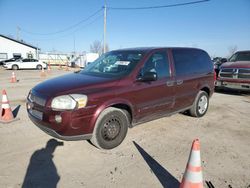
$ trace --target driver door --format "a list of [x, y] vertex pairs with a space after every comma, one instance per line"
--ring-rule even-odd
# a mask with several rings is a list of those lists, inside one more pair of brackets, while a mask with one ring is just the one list
[[147, 119], [151, 119], [155, 117], [163, 115], [167, 113], [171, 112], [174, 104], [174, 88], [172, 84], [171, 85], [173, 79], [171, 75], [169, 59], [168, 56], [167, 51], [163, 50], [161, 51], [157, 51], [152, 54], [144, 64], [139, 73], [138, 77], [142, 76], [147, 72], [155, 72], [157, 75], [157, 81], [139, 81], [135, 82], [133, 87], [136, 88], [133, 94], [134, 100], [136, 103], [136, 119], [139, 121], [147, 121]]

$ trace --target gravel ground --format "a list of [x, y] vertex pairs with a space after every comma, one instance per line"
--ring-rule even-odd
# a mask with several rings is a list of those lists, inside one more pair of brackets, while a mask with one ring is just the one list
[[[70, 73], [65, 71], [54, 68], [46, 78], [40, 78], [40, 72], [36, 70], [16, 71], [18, 83], [9, 83], [11, 72], [0, 68], [0, 89], [6, 89], [11, 104], [12, 110], [21, 105], [17, 115], [20, 120], [7, 124], [0, 124], [0, 187], [69, 187], [150, 187], [178, 187], [185, 169], [193, 139], [199, 138], [201, 142], [201, 152], [203, 176], [204, 181], [211, 181], [216, 188], [230, 187], [237, 188], [250, 188], [250, 98], [249, 94], [227, 92], [215, 93], [210, 101], [210, 106], [206, 116], [199, 119], [180, 114], [139, 125], [128, 131], [128, 135], [120, 146], [112, 150], [99, 150], [86, 141], [71, 141], [57, 142], [37, 128], [28, 118], [25, 107], [25, 99], [30, 89], [36, 84], [52, 77]], [[47, 144], [55, 147], [46, 147]], [[31, 179], [34, 184], [29, 184]]]

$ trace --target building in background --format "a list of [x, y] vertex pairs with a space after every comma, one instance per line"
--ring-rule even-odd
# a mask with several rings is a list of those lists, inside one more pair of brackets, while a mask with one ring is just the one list
[[52, 65], [56, 65], [84, 67], [95, 60], [99, 57], [99, 53], [88, 53], [84, 52], [76, 53], [75, 52], [69, 53], [55, 52], [57, 51], [49, 52], [41, 52], [39, 48], [32, 45], [28, 44], [23, 41], [16, 40], [10, 37], [5, 36], [0, 34], [0, 61], [9, 59], [14, 58], [16, 59], [21, 58], [32, 58], [40, 60], [48, 64]]
[[0, 61], [3, 60], [14, 58], [33, 58], [38, 59], [40, 49], [38, 47], [28, 44], [23, 41], [16, 40], [10, 37], [0, 34]]

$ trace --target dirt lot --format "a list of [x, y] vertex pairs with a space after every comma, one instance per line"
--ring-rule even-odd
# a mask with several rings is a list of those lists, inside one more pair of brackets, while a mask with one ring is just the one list
[[[207, 115], [199, 119], [180, 114], [143, 124], [129, 130], [128, 134], [124, 141], [119, 147], [108, 151], [96, 149], [86, 141], [68, 142], [63, 142], [63, 146], [55, 145], [55, 150], [46, 148], [46, 144], [53, 144], [52, 138], [41, 131], [28, 119], [25, 107], [25, 99], [30, 89], [39, 82], [52, 77], [70, 73], [65, 71], [55, 69], [45, 78], [40, 78], [40, 72], [35, 70], [23, 71], [15, 71], [20, 83], [9, 83], [11, 71], [0, 69], [0, 89], [6, 89], [13, 110], [19, 105], [21, 105], [17, 115], [21, 119], [10, 124], [0, 124], [0, 187], [56, 187], [107, 187], [176, 187], [181, 180], [187, 162], [192, 140], [196, 138], [200, 138], [203, 175], [204, 180], [211, 181], [216, 188], [230, 187], [237, 188], [250, 188], [250, 96], [245, 94], [231, 93], [227, 92], [214, 94], [210, 102], [210, 107]], [[26, 184], [28, 179], [34, 181], [33, 185]]]

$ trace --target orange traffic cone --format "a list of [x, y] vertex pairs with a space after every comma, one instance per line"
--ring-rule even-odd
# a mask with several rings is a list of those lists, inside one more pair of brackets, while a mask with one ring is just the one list
[[69, 68], [66, 64], [65, 71], [69, 71]]
[[50, 74], [51, 69], [50, 62], [47, 69], [48, 74], [49, 72]]
[[203, 182], [201, 165], [200, 150], [200, 144], [198, 139], [195, 139], [192, 144], [192, 146], [189, 158], [184, 175], [181, 183], [180, 188], [203, 188]]
[[40, 76], [42, 77], [46, 77], [46, 74], [43, 67], [42, 66], [42, 70]]
[[1, 111], [0, 122], [3, 123], [8, 123], [12, 122], [19, 119], [16, 118], [15, 119], [10, 106], [9, 103], [6, 92], [4, 89], [2, 92], [2, 101], [1, 108], [0, 113]]
[[58, 70], [62, 70], [62, 65], [60, 63]]
[[16, 83], [17, 81], [16, 77], [14, 72], [12, 72], [12, 74], [10, 82], [12, 83]]

